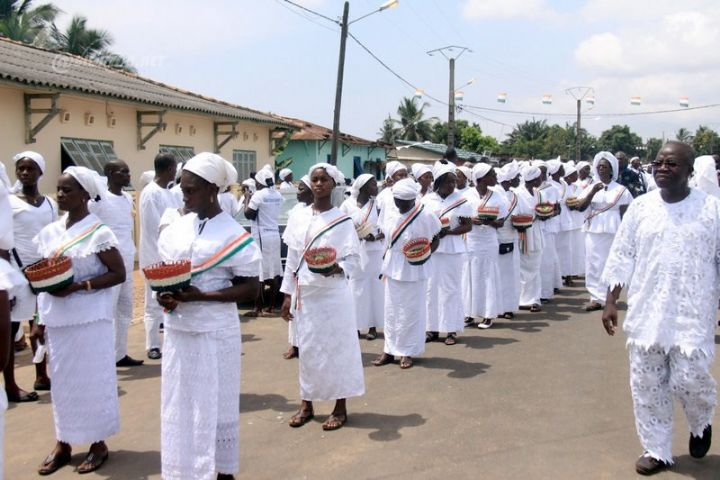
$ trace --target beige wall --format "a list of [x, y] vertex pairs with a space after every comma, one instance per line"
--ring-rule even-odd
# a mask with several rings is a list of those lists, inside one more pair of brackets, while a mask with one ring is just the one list
[[[143, 171], [152, 169], [152, 163], [160, 145], [168, 145], [193, 147], [196, 153], [213, 150], [213, 120], [226, 121], [220, 118], [170, 111], [165, 115], [166, 131], [158, 133], [147, 142], [145, 150], [137, 150], [136, 111], [156, 110], [153, 106], [108, 101], [98, 98], [67, 94], [61, 94], [58, 102], [60, 108], [71, 113], [70, 122], [62, 123], [58, 115], [47, 126], [36, 135], [36, 143], [25, 144], [24, 112], [23, 93], [46, 93], [37, 90], [25, 89], [6, 84], [0, 86], [0, 158], [7, 168], [10, 177], [14, 180], [14, 167], [11, 159], [16, 153], [26, 150], [35, 150], [46, 158], [47, 168], [40, 186], [42, 192], [54, 193], [57, 178], [61, 172], [61, 150], [60, 137], [113, 141], [116, 154], [130, 165], [134, 183]], [[232, 160], [232, 150], [256, 150], [257, 168], [274, 161], [270, 148], [269, 135], [270, 127], [249, 122], [240, 122], [237, 127], [239, 135], [224, 146], [220, 154], [228, 160]], [[85, 113], [92, 113], [95, 117], [95, 124], [89, 127], [85, 123]], [[110, 113], [118, 119], [114, 128], [109, 128], [107, 118]], [[33, 125], [37, 124], [43, 116], [33, 114]], [[176, 124], [182, 125], [182, 133], [176, 134]], [[191, 124], [195, 127], [196, 133], [190, 136]], [[142, 130], [145, 135], [151, 129], [147, 127]]]
[[396, 149], [389, 149], [386, 161], [397, 160], [406, 165], [409, 166], [413, 163], [423, 163], [432, 164], [441, 159], [443, 155], [412, 147]]

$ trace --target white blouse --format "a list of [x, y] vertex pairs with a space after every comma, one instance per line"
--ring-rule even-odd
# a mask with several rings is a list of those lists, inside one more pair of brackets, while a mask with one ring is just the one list
[[[474, 214], [471, 206], [467, 199], [457, 192], [453, 192], [445, 198], [442, 198], [436, 191], [422, 198], [422, 203], [426, 206], [426, 210], [434, 214], [439, 218], [444, 217], [449, 219], [450, 229], [456, 229], [460, 224], [460, 218], [471, 218]], [[465, 242], [461, 235], [446, 235], [440, 241], [437, 251], [438, 253], [457, 254], [466, 253], [467, 250]], [[465, 200], [462, 204], [449, 211], [446, 210], [462, 200]]]
[[[604, 233], [615, 234], [619, 228], [621, 220], [620, 211], [621, 206], [628, 205], [632, 202], [633, 198], [629, 191], [623, 186], [612, 180], [609, 185], [594, 194], [590, 205], [586, 211], [586, 219], [583, 227], [583, 231], [591, 233]], [[591, 194], [595, 184], [585, 190], [584, 198]]]
[[[485, 225], [477, 225], [473, 224], [471, 230], [467, 235], [467, 245], [469, 251], [486, 251], [489, 249], [497, 250], [499, 243], [497, 229], [491, 226]], [[475, 217], [477, 216], [477, 212], [480, 207], [496, 207], [499, 211], [498, 219], [503, 219], [507, 217], [508, 213], [508, 205], [504, 195], [499, 193], [495, 190], [489, 189], [487, 194], [481, 198], [471, 201], [470, 205]]]
[[[425, 207], [419, 215], [404, 231], [394, 245], [387, 250], [383, 259], [382, 274], [394, 280], [401, 281], [418, 281], [428, 279], [432, 273], [432, 258], [421, 265], [410, 265], [402, 251], [404, 245], [409, 241], [423, 238], [431, 241], [440, 232], [441, 224], [439, 218]], [[397, 208], [387, 212], [381, 227], [386, 237], [389, 247], [393, 232], [410, 215], [412, 211], [401, 214]]]
[[[372, 232], [375, 236], [381, 231], [378, 225], [379, 221], [379, 216], [376, 199], [371, 199], [362, 207], [358, 207], [356, 198], [351, 198], [345, 200], [340, 207], [340, 211], [346, 214], [352, 218], [353, 223], [356, 227], [362, 223], [366, 222], [373, 226]], [[369, 242], [365, 240], [360, 240], [361, 249], [368, 251], [379, 251], [384, 249], [384, 241], [373, 241]]]

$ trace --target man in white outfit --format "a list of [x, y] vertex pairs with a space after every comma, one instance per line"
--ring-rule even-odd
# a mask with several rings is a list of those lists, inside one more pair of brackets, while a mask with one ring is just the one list
[[[161, 153], [156, 156], [154, 161], [155, 177], [142, 191], [140, 197], [140, 237], [139, 266], [143, 268], [161, 261], [158, 251], [157, 243], [159, 235], [159, 222], [166, 209], [180, 207], [177, 199], [168, 188], [176, 176], [177, 162], [172, 154]], [[162, 308], [153, 297], [150, 287], [145, 281], [145, 305], [144, 322], [146, 334], [146, 347], [148, 358], [156, 360], [161, 358], [161, 340], [159, 330], [163, 315]]]

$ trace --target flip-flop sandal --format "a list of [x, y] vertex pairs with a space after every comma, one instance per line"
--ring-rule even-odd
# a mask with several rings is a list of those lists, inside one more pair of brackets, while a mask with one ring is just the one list
[[541, 312], [541, 308], [539, 305], [535, 304], [533, 304], [530, 308], [530, 312], [536, 313]]
[[66, 452], [58, 455], [56, 455], [54, 451], [43, 460], [38, 470], [38, 474], [42, 476], [49, 475], [53, 473], [64, 466], [69, 464], [71, 460], [71, 453]]
[[513, 319], [515, 317], [514, 313], [510, 312], [506, 312], [503, 314], [503, 318], [508, 319]]
[[299, 357], [299, 352], [296, 347], [291, 350], [289, 350], [282, 354], [283, 358], [287, 360]]
[[303, 415], [304, 412], [300, 411], [290, 418], [289, 426], [293, 428], [297, 428], [301, 427], [312, 420], [314, 417], [314, 411], [309, 412], [309, 414]]
[[437, 341], [439, 340], [439, 334], [436, 332], [427, 332], [426, 335], [426, 343]]
[[109, 456], [109, 452], [107, 450], [101, 454], [96, 454], [92, 452], [88, 453], [84, 461], [78, 466], [77, 471], [80, 474], [84, 474], [92, 472], [97, 470], [108, 460]]
[[40, 381], [36, 380], [33, 385], [33, 389], [37, 391], [50, 391], [51, 389], [51, 384], [48, 380], [48, 382]]
[[473, 321], [474, 323], [474, 318], [472, 317], [466, 317], [464, 321], [466, 327], [467, 326], [472, 325]]
[[343, 418], [332, 414], [323, 422], [322, 427], [324, 431], [330, 431], [337, 430], [343, 427], [347, 420], [347, 415], [342, 416]]
[[401, 369], [407, 369], [412, 368], [413, 364], [413, 362], [412, 358], [406, 358], [408, 357], [401, 359], [400, 363], [399, 365]]
[[371, 341], [377, 338], [377, 335], [378, 334], [369, 332], [369, 333], [366, 334], [365, 337], [366, 340]]
[[394, 361], [394, 357], [390, 355], [384, 356], [382, 355], [377, 358], [370, 363], [375, 366], [381, 366], [389, 364], [393, 362]]
[[451, 336], [447, 336], [444, 341], [445, 345], [450, 345], [448, 346], [455, 345], [457, 342], [456, 337], [453, 335]]
[[39, 395], [34, 391], [30, 392], [27, 392], [23, 395], [16, 397], [12, 396], [8, 396], [8, 401], [14, 403], [18, 403], [33, 402], [39, 400]]

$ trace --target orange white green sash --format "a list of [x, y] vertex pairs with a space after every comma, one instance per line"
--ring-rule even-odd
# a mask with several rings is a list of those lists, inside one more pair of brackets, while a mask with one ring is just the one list
[[301, 255], [300, 260], [298, 266], [294, 272], [296, 276], [300, 269], [304, 261], [305, 255], [318, 239], [338, 225], [351, 220], [349, 216], [342, 214], [327, 224], [323, 227], [316, 233], [313, 236], [306, 244], [304, 249]]
[[512, 192], [508, 192], [511, 194], [511, 202], [508, 210], [508, 214], [506, 218], [509, 218], [512, 213], [516, 207], [518, 203], [517, 195]]
[[388, 246], [388, 250], [394, 246], [400, 238], [404, 232], [420, 214], [424, 209], [424, 204], [417, 204], [409, 213], [405, 219], [400, 223], [392, 233]]
[[588, 216], [585, 221], [590, 225], [592, 218], [611, 209], [616, 206], [626, 189], [627, 188], [621, 185], [617, 194], [610, 204], [603, 208], [597, 210], [593, 210]]
[[370, 199], [367, 204], [367, 208], [362, 220], [359, 225], [365, 224], [363, 223], [367, 222], [374, 207], [374, 200]]
[[443, 217], [451, 211], [458, 207], [467, 202], [467, 199], [463, 198], [459, 200], [450, 205], [440, 212], [439, 217], [441, 218]]
[[252, 236], [248, 232], [243, 232], [241, 235], [233, 239], [207, 260], [198, 265], [192, 267], [191, 276], [196, 276], [205, 272], [217, 266], [226, 260], [230, 258], [253, 242]]
[[79, 234], [73, 238], [62, 244], [57, 248], [53, 254], [53, 258], [57, 258], [61, 256], [73, 247], [81, 243], [93, 235], [97, 231], [106, 225], [99, 222], [92, 225], [87, 229], [83, 231]]

